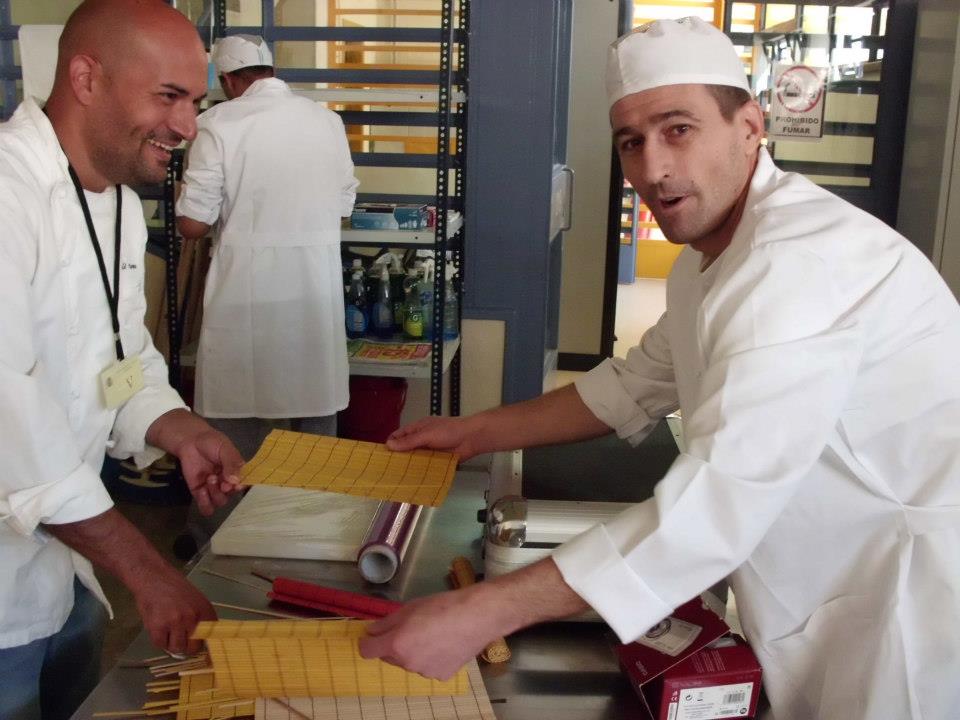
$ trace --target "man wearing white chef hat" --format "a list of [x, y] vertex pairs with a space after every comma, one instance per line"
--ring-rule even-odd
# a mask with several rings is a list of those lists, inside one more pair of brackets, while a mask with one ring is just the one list
[[[340, 244], [341, 217], [350, 216], [358, 185], [343, 123], [337, 114], [299, 94], [274, 74], [274, 59], [263, 37], [241, 34], [220, 39], [211, 56], [228, 100], [206, 111], [197, 119], [197, 137], [188, 151], [182, 191], [176, 205], [178, 229], [186, 240], [215, 236], [205, 287], [193, 409], [230, 438], [244, 457], [250, 458], [275, 426], [335, 437], [337, 415], [350, 401]], [[234, 507], [232, 502], [207, 519], [191, 509], [187, 529], [200, 546], [206, 541]]]
[[625, 643], [634, 640], [675, 608], [727, 575], [734, 590], [745, 634], [764, 667], [766, 691], [777, 720], [937, 719], [955, 718], [960, 702], [960, 406], [960, 307], [927, 259], [894, 230], [798, 175], [780, 172], [761, 143], [764, 122], [730, 40], [698, 18], [653, 22], [622, 38], [610, 50], [607, 79], [613, 135], [625, 174], [650, 208], [670, 241], [685, 245], [667, 281], [667, 312], [624, 359], [607, 360], [572, 385], [528, 401], [462, 418], [428, 418], [396, 431], [389, 444], [394, 449], [435, 448], [473, 454], [595, 437], [612, 431], [636, 444], [668, 413], [682, 409], [686, 446], [648, 500], [560, 546], [550, 558], [486, 583], [418, 601], [372, 626], [361, 650], [431, 676], [446, 677], [493, 638], [531, 624], [594, 608]]

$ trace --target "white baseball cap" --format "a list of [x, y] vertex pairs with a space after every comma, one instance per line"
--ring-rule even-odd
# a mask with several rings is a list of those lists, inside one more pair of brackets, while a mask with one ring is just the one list
[[273, 58], [269, 47], [262, 37], [254, 35], [238, 34], [219, 39], [215, 44], [212, 55], [212, 60], [219, 74], [226, 74], [243, 68], [257, 66], [273, 66]]
[[627, 95], [662, 86], [682, 84], [711, 84], [738, 87], [750, 92], [750, 87], [741, 61], [730, 39], [716, 27], [696, 17], [686, 17], [678, 20], [657, 20], [639, 27], [618, 39], [609, 47], [606, 78], [607, 93], [610, 107]]

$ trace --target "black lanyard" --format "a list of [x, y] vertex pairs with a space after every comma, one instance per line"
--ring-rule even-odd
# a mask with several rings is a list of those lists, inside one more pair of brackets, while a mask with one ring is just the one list
[[117, 360], [124, 360], [124, 354], [120, 337], [120, 330], [118, 313], [119, 293], [119, 273], [120, 267], [122, 206], [121, 202], [122, 194], [120, 185], [116, 185], [116, 207], [114, 273], [113, 293], [110, 286], [105, 264], [95, 228], [82, 186], [76, 173], [72, 166], [68, 164], [68, 170], [75, 187], [98, 263], [100, 272], [110, 311], [113, 331], [115, 341]]

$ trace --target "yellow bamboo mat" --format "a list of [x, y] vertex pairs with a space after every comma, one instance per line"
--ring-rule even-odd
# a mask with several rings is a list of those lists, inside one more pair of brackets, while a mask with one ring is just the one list
[[215, 673], [217, 689], [242, 698], [265, 697], [417, 696], [458, 695], [470, 690], [465, 669], [446, 682], [432, 680], [379, 660], [362, 658], [359, 653], [358, 640], [366, 634], [366, 621], [288, 621], [284, 620], [246, 621], [221, 620], [199, 623], [192, 638], [205, 640]]
[[394, 452], [379, 444], [274, 429], [264, 441], [257, 453], [244, 467], [240, 473], [243, 483], [312, 489], [428, 506], [439, 506], [446, 496], [455, 474], [458, 458], [455, 454], [429, 450], [418, 450], [410, 452]]
[[147, 682], [146, 687], [149, 699], [137, 710], [98, 711], [92, 714], [93, 719], [110, 718], [114, 720], [149, 718], [155, 717], [164, 718], [175, 716], [176, 720], [230, 720], [234, 718], [252, 718], [254, 714], [254, 701], [214, 688], [214, 674], [208, 657], [205, 653], [182, 660], [171, 661], [169, 657], [153, 657], [126, 666], [131, 667], [147, 667], [156, 680]]
[[466, 671], [470, 687], [467, 694], [452, 696], [416, 697], [343, 697], [333, 698], [327, 697], [264, 699], [256, 700], [255, 720], [496, 720], [476, 660], [468, 664]]
[[180, 708], [177, 712], [177, 720], [226, 720], [254, 715], [254, 701], [248, 699], [241, 701], [235, 696], [228, 692], [214, 688], [214, 673], [192, 675], [181, 675], [180, 679], [179, 696], [177, 704]]

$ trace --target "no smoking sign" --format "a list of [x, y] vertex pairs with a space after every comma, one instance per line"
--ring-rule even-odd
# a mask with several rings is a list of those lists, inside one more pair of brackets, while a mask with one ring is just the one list
[[771, 95], [770, 126], [769, 137], [789, 139], [820, 139], [823, 134], [823, 123], [825, 104], [827, 69], [800, 65], [792, 65], [777, 63], [774, 67], [774, 83]]

